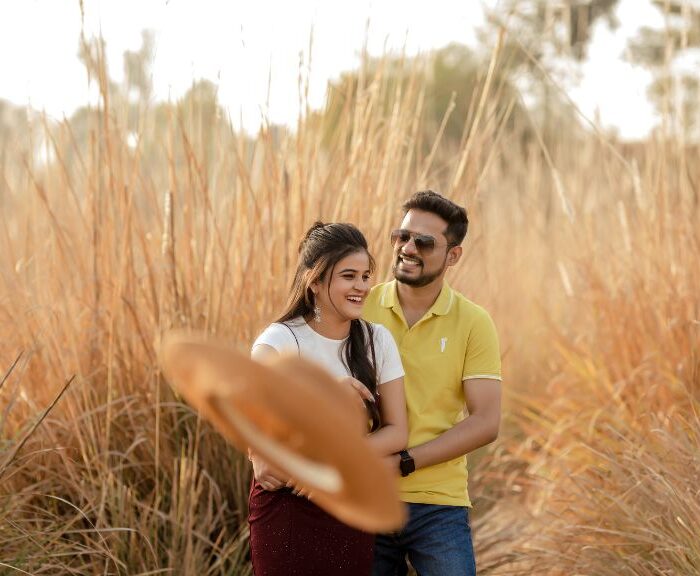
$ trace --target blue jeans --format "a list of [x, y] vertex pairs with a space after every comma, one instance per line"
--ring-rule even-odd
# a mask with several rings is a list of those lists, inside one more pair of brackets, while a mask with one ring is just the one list
[[476, 576], [476, 571], [468, 509], [464, 507], [455, 506], [408, 503], [409, 519], [405, 527], [399, 532], [377, 536], [375, 542], [373, 572], [373, 576], [404, 576], [408, 573], [407, 556], [419, 576]]

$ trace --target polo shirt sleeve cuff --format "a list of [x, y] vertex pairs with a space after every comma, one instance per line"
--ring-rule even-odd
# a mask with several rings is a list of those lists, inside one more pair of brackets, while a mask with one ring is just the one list
[[502, 381], [502, 376], [495, 374], [477, 374], [471, 375], [463, 376], [462, 381], [472, 379], [486, 379], [493, 380]]

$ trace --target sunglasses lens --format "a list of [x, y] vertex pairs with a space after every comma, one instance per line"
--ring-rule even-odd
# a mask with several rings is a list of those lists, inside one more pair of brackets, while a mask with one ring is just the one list
[[435, 238], [429, 235], [426, 235], [413, 233], [407, 230], [399, 229], [391, 232], [391, 241], [393, 245], [403, 245], [409, 242], [413, 238], [416, 249], [427, 253], [431, 251], [435, 248], [436, 244]]
[[433, 250], [435, 246], [435, 240], [433, 237], [424, 235], [416, 235], [414, 241], [417, 249], [421, 251], [428, 252]]
[[410, 232], [403, 230], [394, 230], [391, 234], [391, 241], [393, 245], [397, 244], [397, 242], [403, 245], [409, 241], [410, 237]]

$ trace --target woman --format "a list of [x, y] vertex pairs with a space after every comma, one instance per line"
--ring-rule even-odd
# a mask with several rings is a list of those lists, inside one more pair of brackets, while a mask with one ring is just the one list
[[[317, 222], [307, 232], [299, 247], [299, 261], [285, 312], [258, 337], [253, 346], [252, 357], [262, 362], [268, 361], [282, 351], [290, 351], [318, 362], [333, 374], [355, 388], [368, 402], [378, 404], [381, 426], [369, 435], [369, 442], [379, 455], [388, 456], [405, 448], [408, 436], [401, 361], [395, 342], [387, 329], [361, 320], [362, 305], [368, 293], [374, 264], [363, 235], [354, 225], [340, 223], [324, 224]], [[312, 500], [288, 487], [288, 480], [251, 452], [254, 474], [249, 503], [250, 545], [255, 576], [360, 576], [371, 574], [373, 536], [343, 524], [315, 505]]]

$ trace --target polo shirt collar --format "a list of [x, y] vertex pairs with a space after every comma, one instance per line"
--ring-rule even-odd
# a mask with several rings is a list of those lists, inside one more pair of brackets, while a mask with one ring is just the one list
[[[454, 297], [453, 291], [447, 282], [443, 282], [443, 286], [438, 297], [428, 312], [428, 314], [437, 315], [446, 315], [450, 311]], [[382, 294], [379, 304], [385, 308], [399, 310], [401, 309], [398, 297], [396, 280], [392, 280], [385, 285]]]
[[396, 284], [396, 279], [385, 284], [382, 290], [382, 294], [380, 300], [380, 304], [382, 307], [391, 309], [395, 307], [398, 302], [398, 298]]
[[448, 314], [453, 302], [454, 294], [450, 286], [445, 282], [443, 282], [443, 286], [439, 295], [435, 302], [429, 311], [429, 313], [442, 316]]

